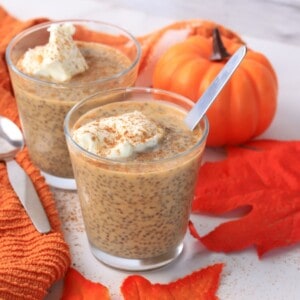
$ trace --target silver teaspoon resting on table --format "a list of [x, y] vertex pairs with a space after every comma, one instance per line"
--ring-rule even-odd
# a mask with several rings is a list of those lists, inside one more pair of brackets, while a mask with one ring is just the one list
[[52, 230], [47, 216], [32, 182], [28, 175], [18, 163], [14, 159], [15, 155], [24, 147], [24, 141], [22, 133], [16, 125], [8, 119], [0, 115], [0, 161], [5, 161], [10, 182], [24, 208], [36, 229], [41, 233], [46, 233]]
[[189, 129], [192, 130], [196, 127], [199, 122], [216, 98], [239, 65], [245, 56], [246, 54], [246, 46], [241, 46], [231, 57], [213, 81], [198, 100], [194, 106], [189, 112], [184, 120]]

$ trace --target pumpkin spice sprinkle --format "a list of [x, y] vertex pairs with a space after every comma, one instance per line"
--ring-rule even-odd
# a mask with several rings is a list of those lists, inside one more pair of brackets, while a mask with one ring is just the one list
[[71, 37], [75, 32], [75, 27], [70, 23], [66, 23], [64, 24], [53, 24], [47, 29], [50, 33], [49, 42], [43, 46], [37, 46], [33, 49], [29, 49], [24, 55], [23, 59], [20, 61], [19, 66], [21, 70], [28, 74], [36, 76], [40, 76], [53, 79], [59, 82], [67, 81], [77, 74], [81, 73], [87, 70], [88, 66], [84, 58], [76, 44]]
[[73, 138], [78, 144], [88, 151], [103, 157], [114, 159], [131, 157], [136, 152], [142, 152], [154, 147], [158, 144], [164, 134], [164, 130], [139, 111], [134, 111], [116, 116], [112, 116], [98, 120], [94, 120], [80, 127], [73, 132]]

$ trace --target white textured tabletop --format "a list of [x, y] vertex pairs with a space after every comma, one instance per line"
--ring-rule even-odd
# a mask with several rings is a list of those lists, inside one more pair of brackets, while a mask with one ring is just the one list
[[[153, 0], [149, 1], [139, 0], [54, 0], [48, 1], [26, 0], [0, 0], [0, 4], [15, 16], [21, 19], [40, 17], [47, 17], [52, 19], [85, 18], [101, 20], [119, 25], [136, 35], [141, 35], [168, 24], [176, 20], [193, 18], [208, 19], [222, 24], [238, 32], [250, 47], [265, 54], [273, 64], [279, 78], [279, 96], [278, 109], [273, 123], [263, 135], [264, 138], [285, 139], [300, 139], [300, 78], [299, 74], [300, 66], [300, 5], [299, 0], [246, 1], [232, 0], [203, 1], [195, 0], [188, 1], [180, 0]], [[253, 248], [236, 253], [226, 254], [209, 252], [187, 234], [183, 255], [173, 264], [161, 269], [141, 273], [152, 282], [168, 282], [184, 276], [199, 268], [218, 262], [225, 262], [226, 266], [223, 271], [221, 283], [217, 293], [220, 299], [262, 299], [267, 300], [300, 299], [300, 244], [272, 251], [259, 260]], [[108, 268], [96, 260], [90, 253], [82, 222], [78, 199], [76, 193], [59, 190], [53, 190], [62, 221], [67, 242], [69, 243], [74, 267], [84, 274], [89, 279], [100, 282], [109, 288], [114, 299], [121, 299], [119, 288], [123, 280], [129, 273]], [[201, 224], [202, 235], [223, 220], [196, 215], [191, 217], [195, 224]], [[46, 300], [59, 299], [61, 283], [57, 283], [51, 290]]]

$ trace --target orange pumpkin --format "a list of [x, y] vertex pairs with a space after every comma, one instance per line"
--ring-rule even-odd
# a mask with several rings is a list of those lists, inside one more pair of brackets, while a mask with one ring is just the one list
[[[259, 135], [266, 130], [271, 123], [276, 110], [278, 86], [275, 71], [266, 57], [262, 54], [248, 49], [246, 56], [238, 68], [210, 108], [207, 113], [210, 124], [210, 132], [207, 142], [208, 146], [236, 145], [247, 141]], [[240, 47], [241, 43], [221, 35], [216, 29], [213, 35], [209, 36], [196, 35], [188, 38], [184, 41], [169, 48], [160, 58], [155, 67], [153, 77], [153, 87], [180, 93], [196, 102], [225, 64], [228, 57]]]

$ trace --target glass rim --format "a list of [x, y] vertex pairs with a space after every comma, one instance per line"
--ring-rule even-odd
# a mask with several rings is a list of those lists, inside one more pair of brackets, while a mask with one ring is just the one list
[[186, 97], [176, 93], [160, 89], [155, 88], [139, 87], [128, 87], [124, 88], [117, 88], [99, 92], [93, 94], [85, 98], [74, 105], [68, 112], [65, 118], [63, 127], [66, 138], [70, 140], [72, 144], [79, 152], [92, 159], [107, 164], [133, 166], [138, 164], [141, 165], [147, 164], [148, 165], [154, 165], [156, 164], [170, 162], [180, 158], [188, 155], [193, 152], [204, 143], [208, 135], [209, 129], [209, 122], [207, 117], [205, 114], [199, 122], [199, 125], [202, 121], [204, 127], [202, 133], [201, 138], [190, 148], [171, 157], [150, 161], [126, 161], [102, 157], [98, 155], [88, 151], [81, 146], [73, 139], [68, 127], [72, 114], [80, 107], [94, 98], [100, 95], [105, 95], [111, 93], [118, 93], [141, 92], [150, 93], [161, 94], [182, 100], [187, 103], [191, 104], [191, 108], [195, 103]]
[[[63, 19], [65, 20], [50, 21], [44, 22], [30, 27], [22, 31], [12, 38], [6, 48], [5, 54], [5, 58], [8, 65], [15, 73], [24, 78], [42, 85], [51, 86], [55, 86], [55, 88], [63, 88], [78, 87], [102, 83], [120, 78], [127, 74], [137, 66], [140, 60], [141, 56], [141, 46], [137, 39], [129, 32], [121, 27], [117, 25], [110, 23], [101, 21], [85, 19]], [[61, 24], [63, 23], [70, 23], [74, 24], [85, 23], [87, 24], [92, 23], [102, 25], [116, 29], [123, 33], [130, 39], [133, 41], [137, 51], [134, 59], [131, 63], [130, 66], [120, 72], [117, 73], [112, 76], [85, 82], [54, 82], [34, 77], [23, 72], [13, 63], [10, 56], [13, 46], [19, 41], [25, 37], [32, 32], [43, 28], [48, 27], [53, 24]]]

